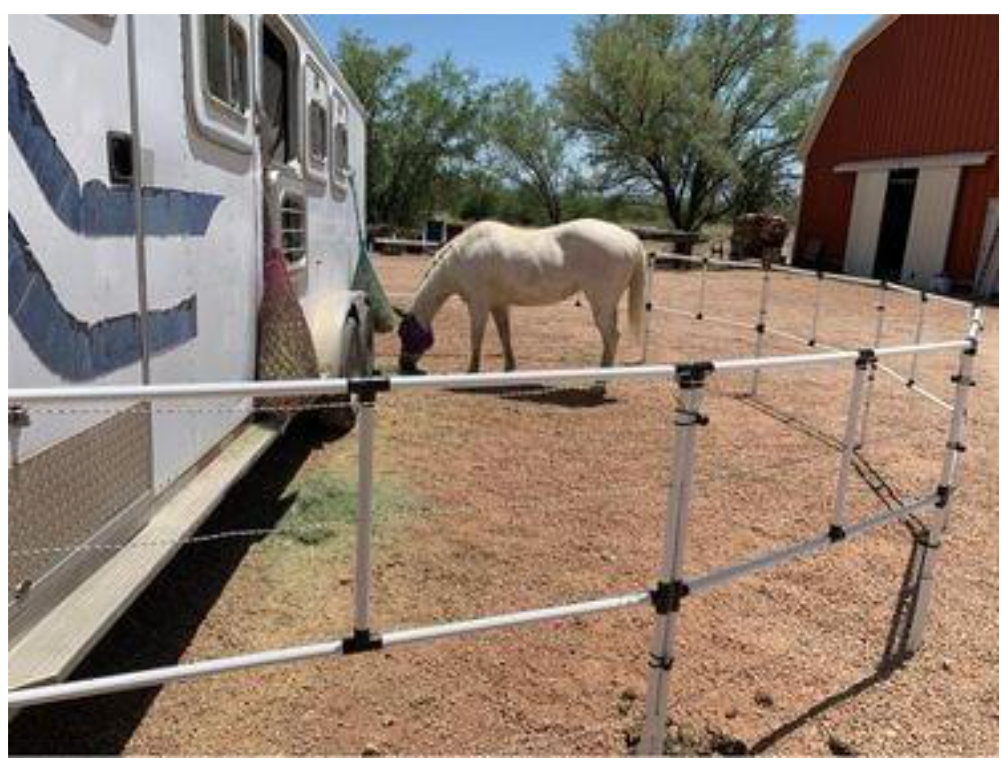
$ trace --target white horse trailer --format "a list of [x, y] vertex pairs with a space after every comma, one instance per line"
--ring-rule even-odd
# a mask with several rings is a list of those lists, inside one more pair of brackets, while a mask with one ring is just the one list
[[[365, 296], [350, 289], [363, 241], [365, 112], [347, 82], [302, 19], [287, 16], [82, 15], [78, 16], [11, 16], [8, 45], [8, 387], [252, 380], [256, 369], [257, 311], [262, 294], [264, 170], [280, 198], [282, 248], [324, 375], [344, 375], [349, 351], [356, 362], [358, 342], [371, 351]], [[189, 536], [276, 435], [276, 428], [249, 419], [247, 400], [228, 399], [212, 411], [183, 417], [165, 403], [119, 411], [27, 412], [9, 408], [8, 685], [14, 687], [51, 681], [67, 674], [169, 559], [175, 547], [136, 543], [146, 534]], [[275, 143], [269, 167], [263, 168], [262, 133]]]

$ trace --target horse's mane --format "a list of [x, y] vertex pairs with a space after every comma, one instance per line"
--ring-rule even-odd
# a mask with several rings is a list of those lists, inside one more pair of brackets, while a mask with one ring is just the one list
[[469, 229], [467, 229], [441, 247], [432, 257], [431, 261], [422, 278], [421, 284], [427, 281], [436, 269], [454, 252], [456, 243], [465, 236]]
[[501, 226], [519, 233], [530, 233], [545, 230], [531, 227], [515, 226], [505, 223], [501, 223], [494, 221], [480, 221], [467, 228], [454, 238], [441, 247], [432, 257], [431, 261], [422, 278], [421, 284], [427, 281], [433, 274], [449, 257], [460, 243], [483, 234], [484, 230], [481, 224], [488, 223], [497, 226]]

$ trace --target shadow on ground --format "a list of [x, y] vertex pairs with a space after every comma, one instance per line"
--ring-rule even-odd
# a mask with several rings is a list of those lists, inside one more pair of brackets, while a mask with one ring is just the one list
[[[176, 664], [224, 589], [233, 572], [260, 538], [250, 537], [184, 547], [110, 631], [71, 677], [79, 679]], [[114, 755], [122, 752], [160, 690], [154, 688], [102, 697], [66, 702], [25, 710], [9, 725], [8, 755]], [[295, 500], [284, 492], [312, 451], [330, 438], [322, 429], [307, 420], [297, 420], [225, 499], [200, 531], [200, 535], [247, 528], [273, 528]]]
[[608, 395], [606, 386], [596, 385], [580, 388], [551, 387], [542, 385], [499, 386], [464, 389], [452, 389], [448, 391], [456, 394], [493, 396], [503, 399], [569, 408], [593, 408], [617, 403], [617, 399]]
[[[851, 685], [823, 699], [780, 726], [750, 746], [749, 751], [750, 755], [773, 755], [772, 749], [790, 735], [827, 712], [879, 685], [890, 678], [896, 671], [904, 666], [911, 656], [907, 644], [914, 621], [918, 575], [924, 563], [924, 558], [928, 551], [928, 530], [916, 523], [905, 523], [912, 535], [912, 548], [903, 574], [882, 655], [872, 672]], [[866, 753], [835, 737], [829, 737], [828, 744], [830, 753], [836, 756], [858, 756]]]

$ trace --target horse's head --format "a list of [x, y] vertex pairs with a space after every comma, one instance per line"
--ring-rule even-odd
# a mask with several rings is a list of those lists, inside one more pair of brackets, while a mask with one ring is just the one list
[[403, 313], [399, 324], [398, 333], [401, 343], [399, 367], [402, 374], [414, 374], [421, 373], [417, 365], [422, 355], [428, 351], [434, 344], [434, 335], [430, 327], [424, 327], [412, 313]]

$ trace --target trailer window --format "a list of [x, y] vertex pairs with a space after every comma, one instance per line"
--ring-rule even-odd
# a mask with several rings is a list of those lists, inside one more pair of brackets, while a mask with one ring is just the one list
[[206, 71], [206, 84], [209, 94], [219, 102], [241, 114], [246, 114], [249, 100], [247, 53], [248, 47], [245, 31], [229, 16], [223, 15], [205, 15], [203, 25], [203, 40]]
[[326, 162], [328, 153], [328, 118], [326, 108], [314, 99], [309, 105], [309, 139], [311, 160], [321, 164]]
[[334, 98], [334, 114], [333, 125], [332, 168], [335, 183], [343, 187], [346, 183], [350, 174], [350, 163], [348, 117], [348, 109], [346, 101], [337, 93]]

